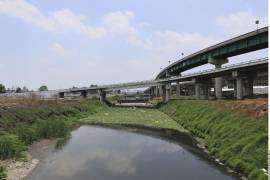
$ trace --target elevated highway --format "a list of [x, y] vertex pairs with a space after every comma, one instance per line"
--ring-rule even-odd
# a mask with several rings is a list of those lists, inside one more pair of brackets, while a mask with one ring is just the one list
[[[236, 78], [241, 77], [241, 79], [245, 79], [252, 75], [252, 80], [256, 79], [261, 78], [267, 79], [268, 75], [267, 70], [268, 72], [268, 58], [261, 58], [263, 59], [258, 59], [236, 64], [231, 65], [222, 67], [218, 69], [212, 69], [184, 75], [174, 76], [162, 79], [148, 80], [135, 82], [114, 84], [108, 85], [103, 85], [94, 87], [80, 88], [59, 90], [59, 96], [63, 98], [65, 93], [76, 93], [80, 92], [83, 97], [86, 97], [88, 93], [95, 92], [99, 92], [100, 96], [103, 100], [106, 96], [106, 93], [112, 91], [124, 89], [133, 89], [146, 87], [150, 87], [155, 88], [151, 93], [156, 95], [160, 94], [164, 97], [164, 101], [168, 100], [170, 92], [170, 88], [166, 88], [167, 84], [175, 83], [179, 86], [191, 85], [195, 86], [205, 84], [210, 87], [213, 84], [212, 79], [216, 77], [222, 76], [228, 79], [232, 80]], [[239, 99], [242, 98], [243, 95], [240, 94]]]
[[[82, 97], [86, 97], [89, 92], [94, 91], [98, 91], [100, 95], [100, 99], [103, 100], [106, 98], [106, 92], [115, 90], [139, 88], [146, 87], [150, 87], [149, 90], [152, 94], [161, 95], [164, 101], [168, 101], [171, 93], [171, 83], [177, 83], [177, 95], [181, 90], [181, 86], [189, 84], [193, 84], [196, 98], [199, 99], [201, 95], [208, 97], [210, 88], [214, 88], [215, 96], [217, 98], [222, 98], [222, 88], [224, 85], [233, 84], [236, 99], [242, 99], [244, 95], [249, 95], [253, 94], [253, 86], [260, 78], [268, 84], [268, 58], [222, 67], [222, 64], [228, 63], [228, 58], [233, 56], [242, 54], [266, 48], [268, 48], [268, 26], [254, 31], [250, 32], [228, 40], [201, 50], [183, 58], [173, 63], [161, 71], [154, 80], [134, 82], [99, 86], [95, 87], [68, 89], [59, 91], [59, 96], [63, 98], [65, 93], [72, 93], [81, 92]], [[181, 73], [190, 69], [208, 63], [215, 65], [215, 69], [189, 74], [181, 76]], [[192, 92], [192, 89], [187, 90]]]
[[157, 75], [156, 79], [160, 79], [165, 78], [168, 76], [178, 76], [181, 72], [209, 63], [216, 65], [220, 65], [225, 63], [228, 61], [227, 58], [238, 55], [258, 50], [268, 48], [268, 27], [264, 27], [255, 31], [250, 32], [234, 38], [228, 40], [209, 47], [187, 56], [173, 63], [165, 68]]

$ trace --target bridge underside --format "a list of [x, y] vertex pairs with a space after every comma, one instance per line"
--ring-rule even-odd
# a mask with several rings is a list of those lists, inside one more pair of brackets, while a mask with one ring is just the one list
[[106, 94], [119, 91], [125, 89], [136, 89], [141, 88], [148, 87], [147, 92], [153, 96], [161, 96], [165, 102], [169, 100], [172, 93], [172, 89], [175, 89], [176, 95], [194, 95], [198, 100], [202, 97], [207, 98], [212, 95], [218, 98], [223, 98], [224, 94], [221, 88], [227, 87], [235, 89], [233, 93], [236, 99], [241, 99], [245, 96], [251, 96], [253, 93], [253, 86], [264, 85], [268, 85], [268, 59], [260, 59], [252, 61], [211, 70], [194, 73], [189, 75], [177, 76], [170, 78], [163, 79], [150, 81], [144, 81], [131, 83], [127, 83], [112, 85], [94, 87], [68, 90], [68, 92], [60, 92], [59, 97], [63, 98], [65, 93], [76, 93], [85, 98], [89, 95], [98, 94], [102, 102], [106, 99]]
[[267, 27], [243, 35], [224, 42], [218, 44], [202, 50], [196, 53], [190, 55], [176, 62], [169, 66], [159, 73], [156, 79], [165, 78], [168, 74], [172, 76], [179, 75], [181, 72], [209, 63], [209, 58], [217, 59], [217, 61], [225, 59], [234, 56], [254, 51], [266, 48], [268, 48], [268, 27]]

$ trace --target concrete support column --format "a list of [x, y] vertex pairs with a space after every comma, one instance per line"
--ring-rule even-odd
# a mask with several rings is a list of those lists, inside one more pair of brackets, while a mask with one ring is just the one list
[[168, 102], [170, 100], [171, 94], [171, 84], [170, 83], [166, 85], [165, 90], [166, 90], [165, 95], [165, 102]]
[[[222, 97], [222, 79], [223, 81], [222, 77], [216, 77], [215, 80], [215, 94], [216, 98], [221, 99]], [[226, 59], [215, 59], [211, 57], [209, 57], [208, 62], [216, 66], [214, 67], [217, 69], [221, 68], [222, 64], [224, 64], [228, 62], [228, 61], [227, 57]]]
[[158, 87], [159, 92], [159, 96], [163, 96], [163, 91], [164, 93], [163, 88], [163, 86], [162, 85]]
[[196, 99], [200, 99], [200, 84], [196, 83], [195, 86], [195, 95]]
[[155, 88], [154, 86], [155, 91], [155, 95], [157, 98], [159, 93], [158, 90], [158, 86], [156, 86]]
[[166, 102], [166, 85], [162, 85], [161, 87], [162, 95], [162, 101], [165, 102]]
[[101, 90], [99, 90], [100, 101], [103, 102], [106, 100], [106, 92]]
[[181, 94], [180, 83], [178, 81], [176, 84], [176, 96], [180, 96]]
[[216, 78], [215, 79], [215, 95], [217, 99], [221, 99], [222, 97], [222, 79], [223, 81], [222, 77], [218, 77]]
[[247, 77], [246, 84], [245, 82], [244, 89], [244, 96], [252, 96], [253, 94], [253, 77]]
[[243, 81], [241, 77], [237, 77], [236, 80], [236, 97], [238, 100], [243, 99]]
[[234, 82], [234, 98], [237, 98], [237, 89], [236, 86], [237, 88], [236, 80]]

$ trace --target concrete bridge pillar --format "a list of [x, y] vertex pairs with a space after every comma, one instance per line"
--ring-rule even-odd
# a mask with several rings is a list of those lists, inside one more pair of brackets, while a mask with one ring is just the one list
[[59, 98], [64, 98], [64, 92], [60, 92], [59, 94]]
[[165, 102], [168, 102], [170, 100], [171, 94], [171, 85], [172, 84], [168, 83], [165, 88], [165, 92], [166, 90], [165, 95]]
[[162, 85], [162, 89], [163, 93], [162, 98], [163, 102], [168, 102], [171, 96], [171, 84], [169, 83], [165, 85]]
[[155, 95], [157, 98], [159, 94], [158, 90], [159, 92], [158, 86], [156, 86], [154, 87], [155, 91]]
[[178, 81], [176, 84], [176, 96], [180, 96], [181, 94], [180, 83]]
[[238, 100], [243, 99], [243, 79], [241, 77], [237, 77], [236, 80], [236, 94], [237, 92], [236, 97]]
[[103, 102], [106, 100], [106, 92], [102, 90], [99, 90], [100, 101]]
[[248, 76], [245, 83], [244, 84], [244, 96], [252, 96], [253, 94], [253, 77], [252, 76]]
[[195, 96], [197, 100], [200, 99], [200, 85], [201, 84], [197, 83], [195, 85]]
[[218, 77], [216, 78], [215, 79], [215, 95], [217, 99], [221, 99], [222, 97], [222, 79], [223, 81], [222, 77]]
[[236, 81], [234, 89], [235, 95], [237, 100], [243, 99], [243, 78], [240, 76], [239, 71], [233, 71], [232, 73], [232, 77], [235, 77], [236, 79]]
[[163, 96], [163, 86], [161, 84], [159, 87], [158, 85], [158, 90], [159, 96]]
[[161, 87], [162, 95], [162, 101], [165, 102], [166, 102], [166, 85], [162, 85]]
[[237, 88], [236, 80], [234, 82], [234, 98], [237, 98], [237, 89], [236, 86]]
[[[217, 99], [221, 99], [222, 97], [222, 84], [223, 78], [221, 77], [216, 77], [215, 80], [215, 95]], [[211, 57], [208, 59], [208, 63], [215, 65], [215, 69], [220, 69], [223, 63], [224, 64], [228, 62], [228, 61], [227, 57], [226, 59], [215, 59]]]

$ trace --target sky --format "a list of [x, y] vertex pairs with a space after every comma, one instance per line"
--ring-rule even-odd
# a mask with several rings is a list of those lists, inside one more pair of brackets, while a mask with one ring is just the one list
[[[85, 87], [94, 84], [110, 84], [154, 79], [160, 70], [168, 65], [168, 61], [176, 61], [182, 57], [181, 52], [185, 56], [214, 44], [256, 29], [255, 20], [260, 20], [259, 27], [267, 26], [268, 7], [267, 0], [226, 0], [221, 1], [213, 0], [196, 1], [192, 0], [187, 1], [171, 0], [164, 1], [148, 0], [64, 0], [0, 0], [0, 82], [9, 88], [26, 86], [30, 89], [36, 89], [42, 85], [47, 85], [49, 89], [58, 89], [74, 87]], [[267, 57], [267, 49], [235, 57], [229, 58], [229, 63], [235, 63], [258, 58]], [[209, 65], [205, 65], [186, 72], [188, 73], [213, 67]]]

